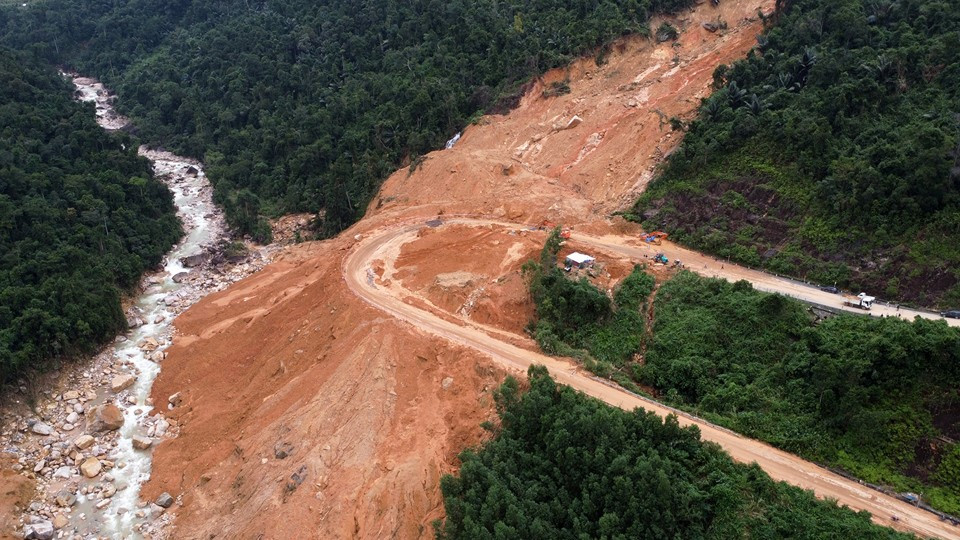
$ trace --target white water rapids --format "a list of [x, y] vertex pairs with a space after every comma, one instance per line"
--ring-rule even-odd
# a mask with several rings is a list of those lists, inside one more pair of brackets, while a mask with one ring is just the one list
[[[156, 352], [143, 349], [140, 345], [149, 337], [160, 342], [159, 351], [170, 345], [172, 322], [177, 313], [201, 296], [205, 291], [188, 283], [176, 283], [173, 277], [187, 270], [181, 262], [182, 258], [200, 253], [224, 238], [226, 229], [222, 216], [213, 203], [211, 187], [198, 162], [169, 153], [140, 147], [138, 153], [151, 161], [157, 177], [165, 183], [173, 193], [178, 215], [183, 225], [185, 236], [167, 255], [162, 271], [144, 277], [142, 294], [135, 299], [134, 306], [144, 324], [129, 331], [125, 340], [114, 344], [113, 357], [132, 364], [137, 379], [134, 385], [115, 396], [107, 389], [100, 390], [96, 404], [110, 399], [123, 410], [124, 420], [116, 446], [109, 456], [117, 465], [110, 472], [118, 489], [107, 505], [100, 509], [94, 507], [94, 501], [79, 495], [77, 506], [70, 515], [70, 528], [84, 533], [123, 539], [141, 537], [142, 524], [149, 519], [149, 511], [137, 511], [142, 505], [139, 499], [140, 487], [150, 476], [152, 449], [136, 450], [132, 444], [134, 435], [159, 437], [164, 429], [156, 424], [166, 424], [148, 416], [154, 408], [149, 401], [152, 384], [160, 370], [160, 364], [147, 358]], [[106, 130], [118, 130], [128, 124], [128, 120], [114, 113], [109, 92], [97, 80], [76, 76], [73, 81], [78, 90], [78, 99], [95, 103], [98, 123]], [[165, 400], [155, 405], [163, 411], [167, 405]]]

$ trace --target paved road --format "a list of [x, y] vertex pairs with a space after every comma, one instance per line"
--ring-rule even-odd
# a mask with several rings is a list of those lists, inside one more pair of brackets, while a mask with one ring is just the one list
[[[389, 286], [382, 286], [373, 279], [371, 262], [385, 259], [398, 252], [398, 246], [415, 238], [417, 230], [424, 225], [417, 224], [376, 231], [360, 241], [344, 261], [343, 272], [349, 288], [363, 300], [396, 318], [407, 322], [422, 331], [480, 351], [508, 369], [524, 372], [531, 364], [545, 365], [556, 380], [609, 404], [628, 410], [639, 407], [662, 415], [677, 414], [681, 425], [695, 425], [700, 429], [702, 438], [719, 444], [736, 460], [746, 463], [757, 462], [772, 478], [814, 491], [819, 497], [834, 499], [855, 510], [869, 511], [877, 523], [928, 537], [960, 540], [960, 529], [941, 521], [931, 514], [825, 470], [814, 464], [762, 442], [750, 439], [654, 401], [636, 396], [609, 385], [580, 370], [575, 364], [514, 346], [491, 335], [478, 326], [450, 321], [404, 302], [405, 292], [394, 279]], [[573, 240], [602, 250], [640, 259], [652, 249], [647, 246], [631, 246], [628, 239], [613, 237], [598, 238], [576, 233]], [[658, 246], [658, 250], [684, 257], [688, 266], [707, 264], [706, 273], [712, 272], [710, 264], [694, 257], [695, 253], [673, 246]], [[740, 278], [753, 275], [750, 271], [716, 263], [723, 277]], [[487, 220], [457, 219], [450, 222], [478, 226], [501, 225], [515, 228], [519, 225]], [[797, 291], [795, 283], [784, 280], [783, 291], [810, 295], [821, 303], [820, 291]], [[781, 284], [775, 279], [759, 273], [758, 286], [775, 288]], [[889, 519], [894, 515], [900, 518], [897, 523]]]

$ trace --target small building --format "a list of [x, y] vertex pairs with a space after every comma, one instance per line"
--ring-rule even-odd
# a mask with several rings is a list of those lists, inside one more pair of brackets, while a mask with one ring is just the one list
[[574, 252], [567, 256], [565, 260], [565, 267], [574, 267], [582, 269], [592, 267], [595, 261], [595, 258], [585, 254], [577, 252]]

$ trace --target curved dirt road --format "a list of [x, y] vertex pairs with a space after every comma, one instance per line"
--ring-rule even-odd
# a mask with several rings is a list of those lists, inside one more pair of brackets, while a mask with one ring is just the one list
[[[639, 397], [609, 385], [580, 370], [575, 364], [518, 347], [493, 337], [479, 326], [462, 321], [452, 322], [405, 302], [406, 292], [396, 283], [380, 284], [370, 264], [377, 259], [391, 264], [403, 244], [415, 238], [423, 223], [374, 231], [357, 243], [344, 261], [343, 274], [349, 288], [363, 300], [383, 311], [424, 331], [485, 353], [506, 368], [523, 372], [533, 363], [546, 366], [555, 380], [614, 406], [629, 410], [639, 407], [662, 416], [676, 413], [681, 425], [695, 425], [700, 429], [702, 439], [720, 444], [735, 460], [746, 463], [757, 462], [772, 478], [814, 491], [820, 498], [829, 498], [858, 511], [864, 510], [871, 513], [875, 522], [926, 537], [960, 540], [960, 528], [939, 520], [936, 516], [832, 473], [814, 464], [758, 441], [747, 438], [651, 400]], [[828, 305], [836, 296], [760, 273], [724, 264], [723, 270], [708, 263], [710, 259], [675, 246], [663, 245], [655, 248], [670, 255], [680, 254], [689, 268], [706, 274], [737, 279], [750, 279], [761, 289], [781, 292]], [[640, 259], [652, 253], [653, 247], [630, 245], [626, 239], [611, 236], [601, 238], [575, 233], [573, 240], [603, 251]], [[445, 222], [466, 225], [523, 228], [527, 226], [493, 220], [455, 219]], [[897, 523], [890, 520], [893, 514], [901, 518]]]

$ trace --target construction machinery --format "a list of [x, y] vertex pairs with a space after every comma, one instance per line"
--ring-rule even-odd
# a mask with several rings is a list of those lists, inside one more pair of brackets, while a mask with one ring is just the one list
[[[537, 229], [544, 230], [553, 230], [557, 226], [554, 222], [547, 220], [543, 220]], [[564, 228], [561, 230], [560, 237], [563, 239], [569, 239], [571, 236], [571, 228]]]
[[654, 262], [662, 264], [667, 265], [669, 261], [667, 257], [662, 253], [657, 253], [654, 257]]
[[644, 234], [643, 239], [645, 242], [650, 243], [657, 245], [661, 245], [662, 241], [670, 235], [662, 231], [655, 231], [653, 232]]
[[847, 306], [865, 310], [870, 310], [876, 297], [870, 296], [863, 292], [862, 292], [855, 296], [846, 296], [844, 299], [844, 305]]

